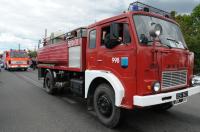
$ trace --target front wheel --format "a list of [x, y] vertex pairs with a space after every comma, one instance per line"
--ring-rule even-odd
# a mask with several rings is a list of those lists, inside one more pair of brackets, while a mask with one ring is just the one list
[[119, 122], [120, 118], [120, 108], [115, 106], [115, 95], [113, 90], [112, 87], [107, 84], [102, 84], [98, 86], [94, 94], [94, 101], [93, 99], [94, 107], [95, 111], [97, 116], [101, 123], [110, 128], [112, 128], [116, 127]]

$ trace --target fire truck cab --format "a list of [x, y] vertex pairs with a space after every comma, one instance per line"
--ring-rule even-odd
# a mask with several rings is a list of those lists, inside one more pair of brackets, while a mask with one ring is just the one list
[[66, 34], [64, 38], [61, 42], [54, 44], [47, 44], [46, 40], [44, 43], [45, 46], [38, 51], [39, 77], [44, 77], [44, 87], [48, 93], [53, 94], [58, 88], [58, 84], [64, 84], [69, 86], [71, 91], [81, 97], [87, 99], [89, 109], [94, 109], [99, 120], [108, 127], [115, 127], [118, 123], [120, 119], [120, 113], [122, 108], [129, 109], [148, 107], [153, 107], [162, 110], [166, 110], [170, 108], [174, 105], [180, 104], [187, 101], [188, 96], [200, 93], [200, 86], [192, 87], [193, 64], [194, 54], [189, 51], [183, 37], [178, 24], [174, 20], [170, 18], [170, 14], [166, 12], [144, 4], [137, 2], [130, 4], [129, 11], [117, 16], [97, 22], [85, 28], [76, 29]]
[[30, 60], [28, 55], [26, 51], [24, 50], [16, 50], [10, 49], [12, 50], [6, 51], [4, 52], [3, 56], [4, 66], [5, 70], [20, 69], [27, 71], [26, 70], [28, 69], [29, 65], [29, 60]]

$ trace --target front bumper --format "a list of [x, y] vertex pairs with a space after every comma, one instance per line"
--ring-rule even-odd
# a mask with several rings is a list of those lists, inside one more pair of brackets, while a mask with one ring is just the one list
[[10, 69], [14, 69], [27, 68], [30, 66], [28, 65], [11, 65], [7, 67]]
[[136, 106], [144, 107], [149, 106], [161, 104], [174, 101], [176, 100], [176, 94], [188, 91], [188, 97], [193, 95], [196, 94], [200, 93], [200, 86], [195, 86], [197, 87], [192, 87], [182, 90], [180, 90], [172, 92], [158, 94], [154, 95], [142, 96], [134, 96], [133, 99], [133, 105]]

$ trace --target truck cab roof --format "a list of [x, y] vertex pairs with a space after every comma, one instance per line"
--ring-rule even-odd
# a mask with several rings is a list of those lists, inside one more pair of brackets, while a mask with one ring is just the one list
[[128, 11], [122, 13], [122, 14], [112, 17], [99, 21], [88, 26], [88, 28], [92, 28], [96, 26], [101, 25], [106, 23], [111, 22], [115, 20], [124, 18], [128, 17], [132, 17], [132, 15], [136, 15], [137, 14], [150, 16], [159, 18], [164, 20], [169, 21], [178, 25], [179, 25], [176, 21], [172, 19], [171, 14], [167, 12], [151, 6], [138, 2], [133, 2], [135, 3], [131, 3], [129, 7]]

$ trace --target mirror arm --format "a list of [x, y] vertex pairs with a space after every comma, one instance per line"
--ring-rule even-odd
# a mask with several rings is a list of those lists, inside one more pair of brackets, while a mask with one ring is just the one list
[[127, 43], [123, 41], [121, 41], [122, 44], [128, 46], [128, 43]]

